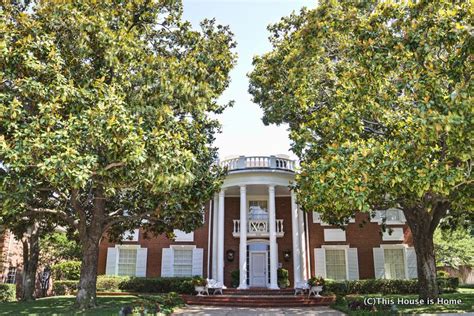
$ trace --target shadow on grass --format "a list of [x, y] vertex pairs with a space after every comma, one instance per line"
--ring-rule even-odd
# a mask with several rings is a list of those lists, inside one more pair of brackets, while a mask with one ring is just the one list
[[133, 296], [98, 297], [98, 307], [94, 309], [84, 312], [79, 311], [74, 307], [75, 297], [73, 296], [60, 296], [56, 297], [43, 298], [30, 302], [18, 302], [0, 303], [0, 316], [29, 315], [48, 316], [57, 315], [85, 315], [90, 316], [97, 315], [118, 315], [119, 310], [124, 306], [131, 304], [138, 298]]

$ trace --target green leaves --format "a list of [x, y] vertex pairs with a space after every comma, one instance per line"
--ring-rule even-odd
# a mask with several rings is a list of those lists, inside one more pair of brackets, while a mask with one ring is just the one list
[[305, 209], [339, 216], [383, 206], [413, 206], [415, 202], [431, 211], [433, 195], [437, 201], [452, 201], [452, 211], [469, 208], [465, 198], [471, 196], [472, 186], [473, 126], [471, 64], [468, 58], [473, 36], [469, 31], [473, 13], [467, 0], [453, 4], [444, 0], [431, 3], [407, 3], [389, 2], [355, 5], [340, 4], [334, 1], [321, 1], [317, 8], [284, 18], [271, 27], [273, 50], [254, 59], [255, 68], [250, 75], [250, 92], [263, 110], [265, 123], [289, 123], [293, 151], [301, 158], [301, 172], [297, 177], [298, 196]]

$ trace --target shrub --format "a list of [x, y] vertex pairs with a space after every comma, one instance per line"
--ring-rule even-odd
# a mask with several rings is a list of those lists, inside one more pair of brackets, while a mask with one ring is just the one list
[[459, 285], [459, 278], [455, 277], [448, 277], [444, 278], [442, 277], [438, 277], [437, 280], [438, 285], [440, 293], [445, 293], [454, 292], [458, 289]]
[[120, 292], [120, 284], [123, 282], [127, 281], [131, 278], [127, 276], [117, 276], [103, 275], [99, 275], [97, 279], [97, 291], [102, 292]]
[[233, 270], [231, 273], [231, 287], [233, 288], [237, 288], [239, 286], [240, 282], [240, 270]]
[[197, 275], [193, 277], [192, 282], [194, 286], [206, 286], [207, 282], [203, 277]]
[[130, 292], [147, 293], [161, 293], [176, 292], [182, 294], [194, 294], [194, 287], [193, 283], [192, 278], [167, 277], [151, 278], [145, 278], [137, 277], [135, 278], [131, 278], [127, 280], [120, 283], [119, 288], [124, 291]]
[[54, 265], [51, 267], [52, 273], [54, 280], [79, 280], [80, 278], [81, 261], [65, 261]]
[[288, 287], [290, 283], [289, 280], [288, 275], [288, 271], [287, 269], [279, 268], [277, 270], [277, 274], [278, 284], [280, 288], [284, 288]]
[[58, 281], [54, 281], [53, 284], [53, 289], [54, 295], [72, 295], [77, 290], [78, 282], [77, 280], [60, 280]]
[[440, 271], [437, 271], [437, 278], [446, 278], [450, 277], [450, 274], [446, 271], [442, 270], [438, 270]]
[[16, 284], [0, 284], [0, 302], [11, 302], [16, 301]]
[[326, 280], [323, 294], [327, 294], [329, 292], [334, 293], [337, 295], [362, 294], [373, 294], [377, 293], [386, 294], [416, 294], [418, 291], [418, 283], [416, 279], [406, 280], [398, 280], [376, 279], [368, 279], [366, 280], [340, 281]]

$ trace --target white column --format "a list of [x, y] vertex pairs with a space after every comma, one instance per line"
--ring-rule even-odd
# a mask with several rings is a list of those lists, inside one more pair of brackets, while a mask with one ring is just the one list
[[298, 218], [299, 220], [299, 215], [297, 206], [296, 201], [296, 197], [295, 193], [291, 190], [291, 204], [292, 226], [292, 236], [293, 254], [294, 276], [294, 286], [296, 287], [297, 283], [301, 281], [302, 274], [301, 269], [301, 251], [299, 225]]
[[213, 208], [212, 229], [212, 279], [218, 280], [217, 279], [217, 258], [218, 228], [218, 198], [219, 198], [218, 194], [214, 194]]
[[278, 256], [277, 250], [276, 237], [276, 225], [275, 202], [275, 186], [272, 185], [268, 187], [269, 195], [269, 232], [270, 254], [270, 284], [269, 289], [279, 289], [277, 281]]
[[225, 194], [224, 190], [219, 191], [218, 211], [219, 209], [218, 220], [218, 234], [217, 265], [217, 281], [224, 283], [224, 216], [225, 210], [224, 206], [225, 200]]
[[298, 220], [300, 243], [300, 252], [301, 256], [300, 258], [301, 266], [300, 271], [301, 269], [301, 276], [302, 280], [307, 280], [308, 278], [307, 270], [306, 265], [307, 260], [306, 247], [306, 242], [304, 226], [304, 216], [303, 211], [301, 211], [298, 206]]
[[248, 289], [247, 282], [247, 211], [246, 186], [240, 186], [240, 242], [239, 263], [240, 279], [240, 283], [238, 289]]

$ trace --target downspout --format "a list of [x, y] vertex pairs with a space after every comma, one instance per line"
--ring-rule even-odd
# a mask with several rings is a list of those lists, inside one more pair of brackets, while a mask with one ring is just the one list
[[213, 212], [212, 205], [212, 200], [210, 200], [209, 203], [208, 222], [208, 239], [207, 258], [207, 278], [211, 278], [209, 277], [210, 269], [210, 263], [211, 245], [211, 221]]
[[308, 212], [305, 211], [305, 225], [306, 237], [306, 241], [307, 265], [307, 272], [308, 280], [311, 276], [311, 257], [309, 239], [309, 227], [308, 216]]

